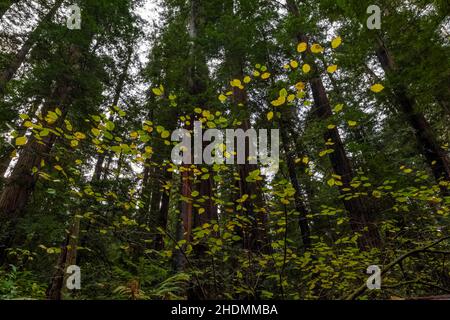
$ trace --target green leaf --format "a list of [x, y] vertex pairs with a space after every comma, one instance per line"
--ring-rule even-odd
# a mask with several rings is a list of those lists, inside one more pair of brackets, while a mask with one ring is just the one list
[[164, 139], [168, 138], [170, 136], [170, 132], [166, 130], [165, 130], [161, 133], [161, 137]]
[[112, 121], [108, 121], [106, 124], [106, 126], [107, 130], [112, 131], [114, 130], [115, 126], [115, 125]]
[[21, 136], [23, 137], [18, 137], [15, 142], [16, 146], [20, 146], [25, 145], [28, 141], [26, 136]]

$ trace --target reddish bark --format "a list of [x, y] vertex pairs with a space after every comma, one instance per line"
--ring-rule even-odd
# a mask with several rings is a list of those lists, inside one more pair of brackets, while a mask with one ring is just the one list
[[[254, 171], [258, 169], [257, 165], [248, 163], [249, 151], [249, 142], [246, 138], [245, 145], [245, 154], [246, 164], [238, 164], [239, 179], [237, 185], [239, 191], [239, 199], [244, 195], [248, 195], [247, 200], [240, 204], [244, 210], [240, 210], [240, 214], [251, 220], [250, 230], [242, 230], [244, 248], [253, 251], [270, 251], [267, 231], [267, 216], [263, 194], [260, 183], [247, 181], [247, 177]], [[236, 108], [243, 109], [238, 105], [247, 105], [247, 94], [244, 88], [243, 90], [233, 86], [233, 101]], [[250, 114], [244, 114], [240, 120], [241, 124], [238, 128], [244, 131], [251, 129], [250, 118]], [[241, 68], [236, 72], [235, 77], [239, 79], [243, 79], [243, 72]]]
[[[366, 249], [379, 246], [381, 241], [377, 227], [373, 222], [374, 218], [371, 211], [373, 207], [371, 206], [367, 197], [360, 197], [347, 200], [343, 199], [344, 206], [349, 213], [350, 221], [350, 225], [353, 231], [361, 234], [359, 241], [359, 248]], [[324, 132], [324, 138], [325, 142], [331, 141], [333, 144], [332, 148], [333, 152], [329, 154], [330, 161], [335, 174], [341, 177], [343, 185], [340, 189], [341, 194], [346, 194], [342, 189], [347, 188], [351, 188], [350, 183], [354, 177], [354, 173], [349, 159], [346, 152], [337, 127]], [[308, 50], [303, 55], [303, 59], [311, 65], [314, 73], [309, 80], [313, 95], [314, 102], [316, 109], [316, 113], [321, 120], [325, 120], [332, 116], [332, 109], [324, 86], [322, 80], [317, 72], [317, 67], [311, 55], [310, 49], [308, 45]], [[287, 0], [287, 4], [290, 14], [296, 17], [300, 16], [299, 10], [294, 1]], [[299, 32], [296, 35], [297, 41], [309, 44], [309, 40], [305, 33]]]

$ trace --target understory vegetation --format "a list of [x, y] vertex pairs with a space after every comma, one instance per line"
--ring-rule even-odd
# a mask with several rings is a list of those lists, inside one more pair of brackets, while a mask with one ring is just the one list
[[[448, 0], [379, 0], [381, 29], [367, 28], [368, 10], [373, 0], [154, 0], [44, 0], [22, 1], [0, 1], [0, 299], [253, 299], [411, 299], [450, 294], [450, 129], [450, 25]], [[177, 164], [172, 161], [173, 132], [179, 128], [194, 133], [194, 122], [201, 122], [203, 129], [278, 130], [280, 141], [279, 168], [275, 171], [247, 157], [244, 164]], [[75, 264], [81, 268], [81, 290], [69, 290], [67, 267]], [[368, 266], [380, 266], [381, 290], [367, 289]], [[71, 4], [82, 8], [80, 29], [67, 27]], [[220, 143], [216, 150], [226, 159], [236, 154]], [[244, 139], [242, 145], [248, 149], [251, 143]]]

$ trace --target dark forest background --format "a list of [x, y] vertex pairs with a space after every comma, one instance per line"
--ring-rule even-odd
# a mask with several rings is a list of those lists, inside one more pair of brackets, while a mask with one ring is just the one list
[[[444, 0], [163, 0], [153, 1], [135, 0], [0, 0], [0, 299], [406, 299], [450, 294], [450, 162], [449, 158], [450, 82], [450, 4]], [[279, 129], [281, 143], [279, 172], [266, 176], [262, 166], [253, 164], [176, 165], [171, 162], [171, 133], [178, 128], [192, 130], [194, 121], [201, 121], [205, 129]], [[378, 264], [382, 271], [382, 290], [366, 290], [367, 267]], [[69, 265], [79, 265], [82, 276], [81, 290], [69, 291], [66, 286]], [[381, 10], [381, 29], [367, 28], [367, 8], [375, 3]], [[81, 8], [81, 29], [67, 28], [70, 4]]]

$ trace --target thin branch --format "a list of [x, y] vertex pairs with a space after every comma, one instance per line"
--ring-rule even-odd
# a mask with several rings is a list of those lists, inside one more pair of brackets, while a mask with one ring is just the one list
[[[384, 268], [383, 269], [381, 273], [381, 277], [385, 274], [396, 265], [402, 261], [410, 256], [418, 253], [427, 251], [430, 247], [431, 248], [448, 239], [450, 239], [450, 235], [446, 237], [442, 238], [430, 244], [410, 251], [402, 255], [396, 259]], [[367, 286], [365, 282], [363, 285], [362, 285], [356, 290], [351, 294], [344, 298], [346, 300], [353, 300], [364, 293], [367, 289]]]
[[[182, 254], [186, 260], [186, 261], [193, 270], [195, 270], [195, 269], [190, 260], [185, 252], [182, 247], [180, 247], [176, 239], [169, 233], [162, 229], [160, 229], [164, 235], [168, 236], [175, 244], [175, 245], [177, 248]], [[197, 283], [201, 290], [203, 296], [206, 300], [206, 294], [200, 280], [197, 275], [196, 272], [193, 272], [193, 275]]]

